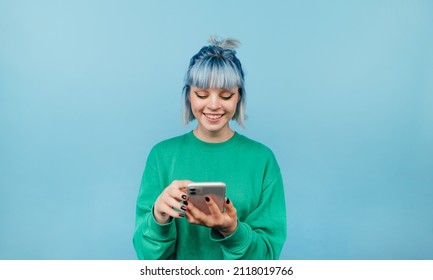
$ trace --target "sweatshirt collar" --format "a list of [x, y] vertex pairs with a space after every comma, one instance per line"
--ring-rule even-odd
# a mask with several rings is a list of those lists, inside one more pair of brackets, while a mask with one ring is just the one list
[[193, 131], [190, 131], [190, 132], [186, 134], [186, 138], [187, 142], [199, 148], [200, 149], [208, 151], [221, 151], [233, 148], [238, 140], [240, 136], [236, 131], [233, 136], [229, 139], [223, 142], [214, 143], [208, 142], [203, 141], [199, 139], [194, 135]]

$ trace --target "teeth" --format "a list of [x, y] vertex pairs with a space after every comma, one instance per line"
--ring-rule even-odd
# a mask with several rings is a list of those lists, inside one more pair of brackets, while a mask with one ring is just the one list
[[221, 115], [215, 115], [205, 114], [208, 118], [216, 120], [217, 119], [221, 118], [223, 116]]

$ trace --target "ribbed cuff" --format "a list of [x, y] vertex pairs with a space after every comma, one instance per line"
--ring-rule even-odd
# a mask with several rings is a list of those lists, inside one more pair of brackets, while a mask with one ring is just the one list
[[153, 214], [153, 207], [151, 213], [149, 213], [146, 223], [143, 223], [143, 227], [142, 229], [143, 233], [156, 240], [165, 240], [170, 239], [174, 236], [176, 236], [176, 229], [173, 217], [168, 223], [164, 224], [161, 224], [156, 221]]
[[220, 233], [216, 230], [212, 229], [210, 235], [211, 240], [220, 243], [226, 250], [231, 251], [241, 251], [250, 244], [252, 236], [252, 230], [248, 224], [242, 223], [238, 221], [238, 226], [236, 230], [229, 236], [225, 237]]

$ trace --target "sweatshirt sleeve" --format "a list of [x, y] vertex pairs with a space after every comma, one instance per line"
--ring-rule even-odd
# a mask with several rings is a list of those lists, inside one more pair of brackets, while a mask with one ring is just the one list
[[257, 208], [243, 221], [238, 221], [238, 226], [235, 232], [229, 236], [224, 238], [220, 233], [215, 230], [211, 230], [211, 239], [220, 243], [223, 253], [224, 259], [238, 259], [267, 260], [278, 259], [286, 238], [286, 214], [284, 188], [281, 174], [277, 162], [273, 156], [272, 159], [268, 165], [265, 176], [264, 185], [260, 202]]
[[160, 186], [156, 163], [156, 154], [154, 150], [152, 150], [149, 155], [143, 175], [136, 206], [136, 223], [133, 238], [133, 243], [138, 259], [170, 259], [173, 257], [177, 235], [176, 230], [176, 223], [172, 220], [166, 224], [160, 224], [154, 219], [153, 212], [153, 206], [155, 201], [161, 192], [163, 187]]

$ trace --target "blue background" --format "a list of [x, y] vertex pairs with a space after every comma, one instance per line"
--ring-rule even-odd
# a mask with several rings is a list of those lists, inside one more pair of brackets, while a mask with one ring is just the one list
[[433, 259], [433, 1], [426, 1], [139, 1], [8, 1], [0, 0], [0, 259], [135, 259], [132, 242], [135, 214], [135, 202], [147, 154], [156, 142], [193, 130], [194, 123], [186, 127], [181, 124], [180, 95], [184, 76], [190, 57], [204, 45], [210, 34], [238, 38], [242, 43], [238, 53], [246, 73], [248, 123], [246, 129], [235, 128], [242, 134], [266, 144], [274, 151], [281, 167], [286, 187], [288, 238], [281, 255], [282, 259]]

